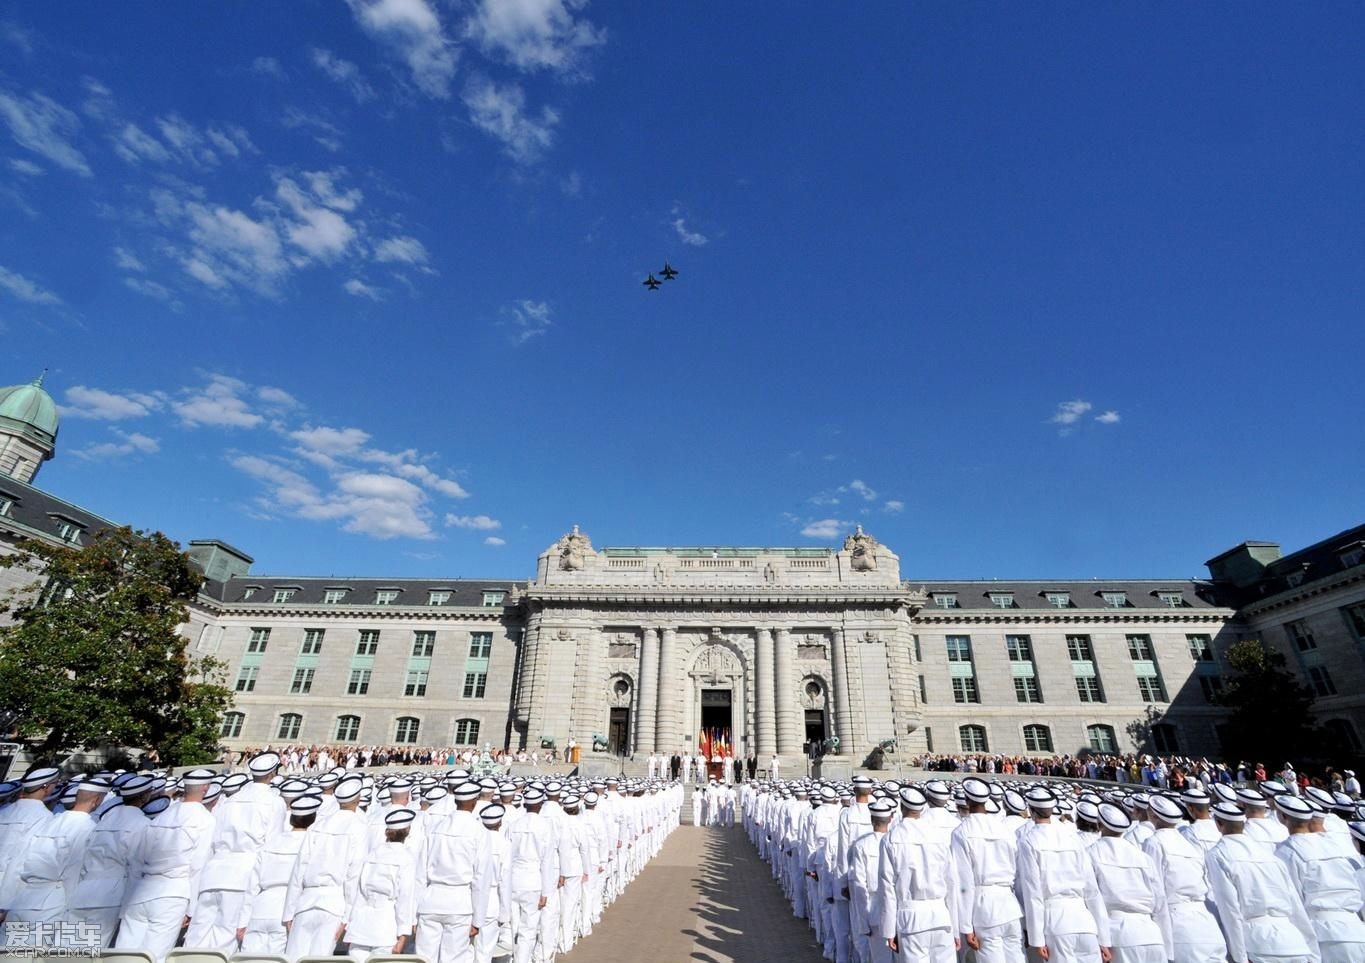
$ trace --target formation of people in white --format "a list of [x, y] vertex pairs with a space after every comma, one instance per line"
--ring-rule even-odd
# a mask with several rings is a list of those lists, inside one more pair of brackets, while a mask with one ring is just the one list
[[46, 945], [144, 950], [161, 960], [174, 946], [297, 957], [345, 952], [359, 963], [374, 953], [416, 952], [432, 963], [484, 963], [501, 956], [522, 963], [548, 963], [592, 931], [602, 912], [657, 852], [680, 818], [681, 786], [623, 780], [544, 782], [477, 780], [464, 770], [381, 778], [335, 770], [308, 781], [279, 776], [280, 756], [268, 751], [251, 759], [248, 773], [225, 776], [208, 769], [192, 770], [178, 779], [125, 772], [60, 786], [56, 769], [33, 770], [8, 793], [0, 786], [0, 914], [7, 948]]
[[1178, 794], [1121, 790], [1100, 793], [1063, 784], [1027, 786], [969, 777], [953, 788], [941, 780], [912, 785], [856, 778], [849, 787], [807, 782], [749, 784], [741, 792], [741, 816], [746, 831], [790, 899], [796, 917], [808, 920], [827, 958], [838, 963], [952, 963], [971, 953], [978, 963], [1023, 963], [1025, 955], [1051, 963], [1248, 963], [1360, 963], [1364, 961], [1365, 825], [1352, 797], [1309, 787], [1300, 797], [1273, 780], [1242, 790], [1219, 784]]

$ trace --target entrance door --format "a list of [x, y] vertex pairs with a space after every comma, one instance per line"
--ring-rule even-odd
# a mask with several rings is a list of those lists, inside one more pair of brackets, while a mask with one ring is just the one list
[[608, 736], [609, 752], [618, 756], [625, 756], [629, 750], [630, 712], [629, 708], [611, 708], [610, 713], [610, 719]]
[[709, 736], [724, 738], [733, 745], [732, 728], [732, 694], [730, 689], [703, 689], [701, 693], [701, 728]]
[[805, 740], [807, 745], [813, 742], [820, 746], [827, 737], [824, 712], [818, 709], [813, 710], [807, 709], [805, 713]]

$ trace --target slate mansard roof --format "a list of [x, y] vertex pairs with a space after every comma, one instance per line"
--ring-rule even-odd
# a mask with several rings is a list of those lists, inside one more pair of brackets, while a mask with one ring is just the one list
[[[1006, 610], [1058, 611], [1059, 607], [1049, 598], [1049, 594], [1064, 593], [1069, 597], [1069, 609], [1116, 610], [1105, 597], [1105, 593], [1123, 593], [1125, 604], [1117, 610], [1124, 611], [1143, 610], [1162, 611], [1221, 608], [1214, 596], [1212, 583], [1188, 579], [1148, 580], [1011, 580], [939, 581], [910, 579], [905, 583], [911, 587], [923, 586], [929, 597], [923, 611], [927, 615], [936, 609], [955, 610], [1003, 610], [991, 596], [1003, 594], [1012, 596], [1012, 603]], [[936, 600], [936, 596], [955, 596], [956, 605], [943, 607]], [[1171, 606], [1163, 596], [1178, 594], [1181, 600], [1180, 606]]]
[[[443, 607], [482, 607], [484, 591], [511, 593], [514, 582], [509, 580], [427, 579], [352, 577], [303, 577], [246, 575], [222, 581], [207, 581], [201, 593], [214, 601], [226, 604], [273, 605], [292, 607], [326, 604], [328, 608], [375, 605], [378, 591], [396, 591], [400, 594], [387, 607], [428, 607], [430, 592], [451, 592]], [[271, 602], [277, 589], [293, 590], [295, 594], [287, 602], [277, 603]], [[346, 594], [341, 602], [324, 603], [328, 590], [345, 590]]]
[[121, 527], [120, 525], [9, 476], [0, 476], [0, 505], [10, 502], [7, 512], [0, 516], [0, 531], [7, 531], [16, 536], [24, 536], [53, 541], [60, 540], [59, 526], [64, 523], [76, 525], [80, 530], [82, 544], [88, 541], [88, 536], [102, 530]]

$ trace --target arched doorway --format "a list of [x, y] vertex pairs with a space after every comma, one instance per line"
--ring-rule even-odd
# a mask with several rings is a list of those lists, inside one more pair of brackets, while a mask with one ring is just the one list
[[609, 720], [607, 734], [608, 752], [617, 756], [625, 756], [631, 752], [631, 708], [633, 697], [633, 686], [631, 680], [625, 674], [616, 674], [608, 679], [608, 689]]
[[802, 679], [800, 699], [804, 715], [804, 734], [803, 743], [809, 754], [812, 743], [820, 748], [832, 732], [829, 724], [827, 690], [824, 681], [816, 676], [808, 676]]

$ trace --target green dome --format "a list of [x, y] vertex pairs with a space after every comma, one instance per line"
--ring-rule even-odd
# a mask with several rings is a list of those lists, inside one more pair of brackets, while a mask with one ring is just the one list
[[55, 444], [59, 421], [56, 405], [52, 398], [42, 387], [43, 378], [41, 376], [31, 383], [0, 388], [0, 429], [17, 429], [22, 434], [50, 447]]

